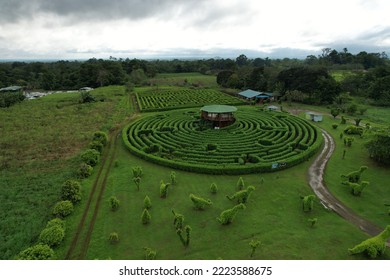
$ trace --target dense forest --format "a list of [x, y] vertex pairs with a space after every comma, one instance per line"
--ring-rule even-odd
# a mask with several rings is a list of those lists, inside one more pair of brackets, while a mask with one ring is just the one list
[[[369, 98], [375, 105], [390, 106], [390, 66], [388, 56], [384, 53], [368, 53], [363, 51], [355, 55], [348, 52], [346, 48], [339, 52], [333, 49], [325, 48], [319, 56], [310, 55], [302, 60], [286, 58], [282, 59], [257, 58], [251, 59], [242, 54], [235, 59], [224, 59], [218, 58], [198, 60], [155, 60], [119, 59], [112, 57], [106, 60], [93, 58], [86, 61], [28, 62], [6, 62], [0, 63], [0, 88], [15, 85], [22, 86], [26, 91], [43, 90], [72, 90], [87, 86], [93, 88], [110, 85], [122, 85], [126, 84], [147, 85], [147, 77], [153, 77], [159, 73], [173, 73], [196, 72], [215, 76], [219, 85], [240, 90], [249, 88], [261, 91], [277, 92], [293, 100], [307, 103], [328, 104], [334, 102], [341, 93]], [[348, 74], [339, 81], [332, 76], [331, 71], [342, 70]]]

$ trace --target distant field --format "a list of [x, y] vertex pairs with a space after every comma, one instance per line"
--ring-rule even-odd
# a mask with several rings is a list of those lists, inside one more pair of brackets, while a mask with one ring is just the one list
[[332, 70], [330, 73], [330, 74], [337, 82], [341, 82], [343, 80], [347, 77], [350, 76], [355, 75], [355, 72], [351, 70]]
[[159, 74], [155, 77], [149, 80], [151, 85], [168, 86], [189, 86], [204, 87], [208, 87], [213, 88], [219, 86], [216, 82], [216, 76], [210, 75], [205, 75], [198, 73], [171, 73], [167, 74]]
[[169, 110], [179, 108], [189, 108], [209, 104], [237, 105], [244, 104], [243, 100], [223, 93], [214, 89], [199, 89], [171, 87], [159, 87], [157, 88], [140, 89], [136, 91], [136, 96], [139, 108], [143, 112]]

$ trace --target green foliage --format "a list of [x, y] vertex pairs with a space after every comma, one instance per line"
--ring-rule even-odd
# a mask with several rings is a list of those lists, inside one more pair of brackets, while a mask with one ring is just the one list
[[137, 177], [141, 178], [143, 174], [143, 171], [141, 166], [136, 166], [132, 168], [132, 170], [133, 178], [137, 178]]
[[99, 163], [100, 159], [100, 153], [96, 150], [92, 149], [88, 149], [82, 153], [81, 156], [82, 161], [87, 164], [93, 167], [94, 166], [95, 166]]
[[55, 255], [54, 251], [51, 249], [49, 245], [45, 244], [38, 244], [24, 250], [18, 254], [17, 259], [20, 260], [50, 260], [54, 259]]
[[346, 185], [351, 189], [351, 193], [356, 196], [360, 196], [362, 192], [369, 184], [369, 182], [367, 181], [363, 181], [359, 184], [360, 183], [352, 183], [348, 181], [346, 181], [342, 183], [345, 185]]
[[[308, 122], [292, 116], [285, 115], [281, 117], [280, 113], [260, 112], [252, 108], [244, 108], [241, 112], [237, 112], [237, 117], [242, 123], [242, 127], [234, 124], [225, 128], [221, 129], [214, 133], [199, 130], [197, 123], [198, 114], [192, 111], [177, 111], [166, 114], [157, 114], [139, 119], [125, 127], [122, 134], [126, 147], [130, 152], [143, 159], [171, 168], [200, 173], [241, 175], [248, 173], [269, 172], [287, 168], [305, 161], [313, 155], [320, 148], [322, 140], [318, 130]], [[218, 149], [210, 151], [205, 151], [205, 147], [211, 143], [217, 145]], [[151, 153], [152, 147], [160, 147], [156, 151]], [[267, 121], [267, 126], [257, 120]], [[283, 163], [274, 168], [273, 163]], [[245, 133], [245, 142], [240, 136]], [[279, 137], [271, 137], [277, 133]], [[184, 125], [190, 122], [194, 125]], [[162, 129], [167, 126], [170, 130]]]
[[104, 147], [108, 142], [108, 136], [105, 132], [101, 131], [96, 131], [95, 133], [94, 131], [93, 138], [93, 142], [101, 143]]
[[241, 203], [237, 205], [230, 209], [224, 210], [217, 219], [218, 222], [223, 225], [226, 225], [231, 223], [235, 217], [238, 211], [239, 210], [243, 210], [246, 208], [245, 204]]
[[243, 203], [245, 204], [249, 198], [251, 194], [255, 189], [255, 187], [253, 186], [247, 186], [249, 187], [245, 190], [242, 190], [237, 192], [234, 194], [230, 196], [227, 195], [226, 197], [230, 200], [236, 200], [239, 205], [239, 203]]
[[333, 107], [330, 112], [333, 117], [335, 118], [340, 114], [341, 110], [338, 108]]
[[361, 136], [363, 133], [363, 128], [361, 127], [350, 125], [352, 126], [349, 126], [344, 129], [344, 133], [345, 133], [349, 135], [357, 135]]
[[140, 187], [141, 177], [134, 177], [133, 180], [136, 186], [138, 191], [140, 190]]
[[162, 179], [160, 182], [160, 197], [162, 198], [166, 198], [168, 193], [168, 188], [170, 184], [171, 183], [164, 183], [164, 182]]
[[144, 199], [143, 204], [145, 209], [150, 209], [152, 206], [151, 200], [150, 200], [149, 196], [146, 195]]
[[308, 195], [303, 197], [302, 198], [302, 203], [303, 211], [306, 212], [310, 212], [313, 208], [314, 201], [316, 197], [314, 196], [316, 195]]
[[110, 243], [111, 244], [115, 244], [119, 242], [119, 236], [117, 232], [111, 232], [108, 239]]
[[177, 231], [178, 230], [183, 228], [184, 220], [184, 215], [180, 214], [181, 213], [176, 213], [172, 208], [172, 212], [174, 216], [174, 220], [173, 223]]
[[39, 236], [39, 242], [43, 244], [49, 245], [50, 247], [54, 247], [59, 245], [61, 243], [65, 236], [65, 232], [64, 228], [58, 225], [54, 225], [54, 226], [47, 227], [43, 229]]
[[195, 209], [200, 210], [204, 210], [206, 206], [211, 206], [212, 204], [211, 200], [208, 199], [207, 201], [206, 199], [193, 195], [195, 194], [190, 194], [189, 198], [190, 198], [194, 205]]
[[157, 252], [148, 247], [144, 247], [145, 255], [145, 260], [155, 260]]
[[25, 98], [24, 94], [20, 91], [18, 92], [1, 92], [0, 95], [0, 108], [9, 107], [24, 100]]
[[80, 96], [80, 103], [87, 103], [94, 102], [96, 101], [94, 96], [88, 91], [81, 91]]
[[68, 200], [64, 200], [57, 203], [56, 203], [53, 209], [53, 215], [57, 216], [58, 217], [63, 217], [61, 218], [68, 216], [73, 213], [74, 209], [72, 202]]
[[81, 164], [77, 172], [77, 174], [78, 178], [82, 179], [87, 178], [91, 176], [93, 171], [93, 167], [85, 163], [81, 163]]
[[245, 184], [243, 178], [241, 177], [240, 176], [237, 182], [237, 187], [240, 191], [241, 190], [245, 188]]
[[216, 194], [218, 192], [218, 188], [216, 184], [214, 183], [213, 182], [210, 186], [210, 191], [212, 194]]
[[46, 228], [49, 228], [53, 226], [58, 226], [64, 229], [64, 231], [66, 227], [66, 223], [65, 220], [63, 220], [59, 218], [55, 218], [49, 221], [48, 222], [46, 226]]
[[[188, 225], [186, 225], [182, 231], [182, 229], [181, 228], [177, 229], [176, 233], [177, 233], [184, 247], [188, 247], [190, 243], [191, 235], [192, 228]], [[183, 234], [183, 230], [186, 234], [185, 239], [183, 235]]]
[[116, 196], [111, 196], [109, 202], [111, 210], [114, 211], [118, 210], [119, 206], [120, 206], [120, 202], [117, 198]]
[[358, 183], [360, 180], [361, 176], [364, 171], [368, 169], [368, 167], [366, 166], [361, 166], [358, 171], [353, 171], [345, 175], [341, 175], [341, 178], [346, 179], [351, 183]]
[[386, 165], [390, 165], [390, 134], [383, 133], [379, 133], [375, 135], [373, 139], [368, 142], [365, 146], [367, 149], [369, 153], [371, 158], [377, 162]]
[[337, 129], [338, 125], [339, 124], [334, 123], [333, 125], [332, 123], [332, 128], [335, 129]]
[[176, 184], [176, 174], [173, 170], [170, 174], [171, 184], [172, 186]]
[[101, 142], [97, 141], [93, 141], [89, 143], [89, 149], [92, 149], [97, 151], [101, 154], [103, 150], [104, 146]]
[[151, 216], [148, 210], [149, 209], [144, 209], [141, 216], [141, 220], [143, 224], [149, 224], [151, 220]]
[[341, 116], [341, 124], [346, 124], [346, 123], [348, 119], [343, 116]]
[[254, 255], [257, 248], [262, 244], [261, 241], [252, 239], [249, 243], [249, 245], [251, 248], [251, 252], [250, 257], [252, 258]]
[[386, 229], [376, 236], [363, 241], [363, 242], [348, 250], [350, 254], [358, 254], [362, 253], [366, 254], [372, 259], [374, 259], [381, 255], [383, 255], [385, 251], [387, 239], [390, 238], [390, 225], [389, 225], [385, 228]]
[[72, 202], [72, 203], [76, 203], [80, 201], [81, 199], [81, 185], [78, 181], [72, 180], [68, 180], [62, 185], [61, 194], [61, 198], [64, 200], [68, 200]]
[[354, 142], [355, 138], [353, 137], [344, 137], [343, 141], [345, 146], [347, 147], [351, 147], [353, 142]]

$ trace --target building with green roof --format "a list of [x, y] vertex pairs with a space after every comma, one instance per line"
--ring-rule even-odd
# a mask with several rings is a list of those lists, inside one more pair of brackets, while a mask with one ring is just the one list
[[230, 125], [234, 123], [235, 122], [235, 118], [233, 112], [237, 111], [237, 108], [233, 106], [223, 105], [208, 105], [206, 106], [205, 106], [200, 109], [201, 113], [201, 118], [206, 121], [211, 122], [212, 122], [214, 128], [222, 128]]

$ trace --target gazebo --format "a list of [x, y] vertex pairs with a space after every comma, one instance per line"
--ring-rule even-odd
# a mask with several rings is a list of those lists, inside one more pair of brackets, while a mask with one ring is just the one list
[[235, 122], [235, 118], [234, 117], [233, 112], [237, 111], [237, 108], [233, 106], [223, 105], [208, 105], [201, 108], [201, 118], [204, 120], [212, 122], [214, 128], [222, 128], [230, 125], [234, 123]]

